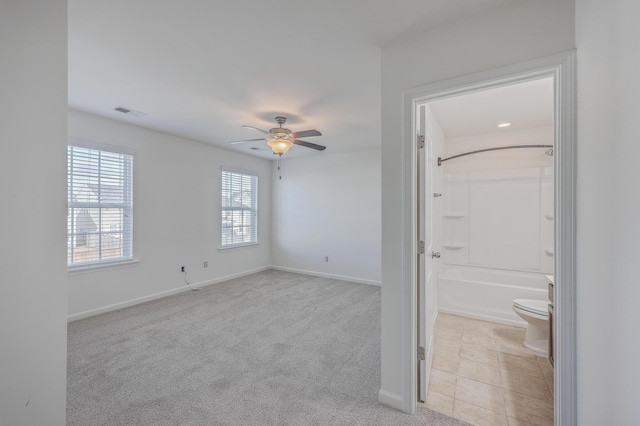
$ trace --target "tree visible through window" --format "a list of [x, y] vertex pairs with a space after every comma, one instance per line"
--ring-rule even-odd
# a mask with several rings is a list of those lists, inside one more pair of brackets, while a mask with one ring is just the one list
[[132, 177], [133, 159], [131, 155], [73, 145], [69, 145], [67, 154], [68, 204], [67, 233], [68, 267], [132, 259]]
[[221, 175], [221, 206], [221, 247], [229, 247], [257, 243], [257, 193], [258, 179], [256, 175], [249, 172], [239, 172], [223, 168]]

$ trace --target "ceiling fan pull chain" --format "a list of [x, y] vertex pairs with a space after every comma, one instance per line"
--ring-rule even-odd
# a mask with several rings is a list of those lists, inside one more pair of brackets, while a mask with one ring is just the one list
[[278, 166], [279, 180], [281, 180], [281, 160], [282, 154], [278, 154]]

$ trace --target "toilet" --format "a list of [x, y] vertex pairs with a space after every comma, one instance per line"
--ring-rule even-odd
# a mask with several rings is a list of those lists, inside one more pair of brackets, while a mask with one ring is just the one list
[[514, 312], [527, 322], [527, 326], [525, 335], [524, 346], [533, 351], [539, 354], [548, 355], [548, 339], [549, 335], [548, 322], [548, 302], [545, 300], [523, 299], [515, 299], [513, 302], [513, 308]]

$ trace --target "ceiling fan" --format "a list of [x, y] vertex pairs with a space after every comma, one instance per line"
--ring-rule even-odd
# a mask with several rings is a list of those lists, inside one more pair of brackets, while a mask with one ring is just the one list
[[255, 130], [265, 134], [264, 138], [242, 140], [230, 142], [230, 144], [236, 144], [245, 142], [266, 140], [268, 145], [271, 147], [274, 153], [280, 156], [288, 151], [294, 144], [321, 151], [326, 150], [325, 146], [320, 145], [297, 139], [300, 137], [322, 136], [320, 132], [314, 129], [297, 132], [293, 132], [289, 129], [281, 127], [286, 121], [286, 117], [280, 116], [276, 116], [275, 120], [279, 127], [272, 128], [267, 131], [251, 126], [242, 125], [242, 127]]

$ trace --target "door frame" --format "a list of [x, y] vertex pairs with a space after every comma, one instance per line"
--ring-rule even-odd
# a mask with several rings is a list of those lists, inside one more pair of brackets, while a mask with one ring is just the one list
[[417, 126], [414, 130], [415, 136], [422, 136], [424, 140], [422, 148], [416, 147], [416, 195], [417, 199], [416, 232], [417, 243], [421, 242], [425, 245], [422, 253], [416, 252], [417, 282], [417, 313], [418, 319], [416, 327], [417, 333], [417, 345], [422, 356], [418, 361], [418, 401], [426, 401], [433, 353], [432, 349], [433, 337], [433, 323], [429, 317], [428, 298], [429, 283], [433, 281], [434, 263], [431, 256], [433, 251], [433, 183], [429, 181], [426, 173], [432, 169], [428, 165], [433, 163], [433, 152], [432, 141], [427, 132], [427, 104], [419, 104], [415, 108]]
[[554, 294], [555, 310], [553, 330], [556, 336], [554, 382], [555, 425], [573, 426], [577, 424], [576, 329], [576, 155], [576, 116], [575, 51], [570, 51], [538, 59], [414, 88], [403, 92], [403, 145], [409, 147], [403, 159], [403, 193], [410, 194], [409, 214], [403, 222], [404, 234], [413, 236], [408, 241], [407, 280], [403, 280], [403, 293], [410, 297], [403, 298], [403, 311], [407, 316], [403, 321], [404, 357], [403, 361], [404, 402], [405, 411], [414, 412], [417, 402], [417, 254], [416, 222], [417, 218], [416, 181], [418, 172], [416, 168], [417, 138], [414, 130], [417, 104], [443, 98], [553, 76], [554, 84], [554, 185], [555, 189], [554, 224], [554, 275], [555, 279]]

